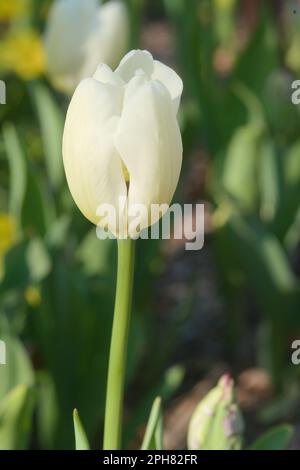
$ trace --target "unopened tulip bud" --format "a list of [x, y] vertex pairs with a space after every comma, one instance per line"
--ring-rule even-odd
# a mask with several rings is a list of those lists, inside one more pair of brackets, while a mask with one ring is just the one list
[[113, 0], [101, 6], [97, 0], [55, 0], [49, 14], [45, 35], [45, 47], [47, 59], [49, 76], [55, 86], [61, 91], [72, 94], [81, 80], [92, 75], [101, 61], [112, 67], [116, 66], [127, 49], [129, 32], [128, 17], [125, 5], [119, 0]]
[[229, 375], [224, 375], [220, 380], [215, 388], [208, 393], [198, 405], [191, 419], [188, 432], [188, 446], [189, 450], [240, 450], [242, 445], [243, 427], [244, 429], [243, 420], [239, 408], [234, 397], [234, 384]]

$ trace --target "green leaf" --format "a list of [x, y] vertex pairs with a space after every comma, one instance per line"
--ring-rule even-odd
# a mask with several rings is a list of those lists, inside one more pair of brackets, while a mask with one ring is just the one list
[[26, 241], [22, 241], [11, 248], [6, 254], [4, 260], [4, 276], [0, 285], [0, 294], [4, 293], [7, 291], [15, 289], [21, 289], [25, 287], [29, 281], [30, 275], [27, 264], [25, 260], [25, 255], [27, 248], [28, 244]]
[[150, 414], [145, 433], [143, 441], [141, 448], [143, 450], [163, 450], [163, 436], [162, 421], [161, 398], [157, 397], [154, 401]]
[[299, 208], [300, 180], [300, 142], [298, 141], [291, 146], [283, 156], [282, 170], [283, 180], [283, 190], [281, 196], [281, 201], [280, 210], [277, 215], [274, 226], [276, 232], [281, 239], [283, 239], [290, 227], [295, 223]]
[[37, 233], [43, 236], [45, 234], [47, 227], [55, 218], [54, 213], [54, 209], [45, 190], [41, 177], [33, 166], [29, 163], [27, 166], [27, 186], [21, 215], [23, 228], [28, 230], [31, 233]]
[[289, 445], [293, 436], [293, 427], [288, 425], [281, 425], [270, 430], [265, 433], [261, 436], [250, 446], [249, 450], [282, 450], [286, 449]]
[[28, 265], [31, 278], [32, 282], [39, 282], [46, 277], [49, 273], [51, 269], [51, 260], [49, 255], [43, 242], [40, 238], [35, 238], [29, 242], [29, 243], [26, 255], [26, 260]]
[[51, 449], [51, 450], [55, 448], [54, 442], [54, 438], [58, 421], [59, 409], [58, 411], [57, 397], [54, 382], [52, 376], [48, 372], [43, 370], [44, 371], [37, 372], [37, 408], [36, 417], [37, 433], [39, 437], [39, 442], [42, 448]]
[[4, 143], [9, 164], [10, 176], [10, 183], [9, 185], [10, 189], [9, 212], [18, 219], [20, 217], [26, 190], [26, 160], [15, 128], [12, 124], [8, 124], [3, 127], [3, 135]]
[[63, 175], [62, 150], [63, 120], [62, 113], [46, 87], [40, 83], [34, 83], [31, 90], [36, 107], [40, 123], [47, 169], [50, 180], [54, 188], [58, 188], [62, 181]]
[[67, 238], [68, 234], [69, 227], [70, 229], [71, 218], [69, 214], [64, 214], [59, 217], [52, 223], [47, 232], [46, 237], [46, 243], [51, 247], [58, 247], [63, 246]]
[[21, 221], [22, 228], [28, 229], [32, 232], [38, 232], [43, 235], [47, 225], [50, 221], [55, 220], [55, 212], [54, 205], [47, 191], [40, 174], [36, 170], [31, 162], [26, 157], [23, 143], [14, 126], [11, 124], [4, 127], [3, 134], [4, 142], [10, 169], [10, 197], [9, 210], [17, 219]]
[[87, 437], [79, 417], [78, 411], [74, 408], [73, 416], [74, 428], [75, 432], [75, 436], [76, 450], [90, 450], [90, 449]]
[[265, 93], [265, 85], [267, 80], [272, 72], [280, 67], [280, 49], [278, 46], [278, 37], [275, 20], [272, 14], [270, 14], [271, 3], [267, 2], [263, 2], [262, 8], [259, 17], [256, 28], [245, 49], [240, 55], [235, 68], [234, 77], [255, 92], [259, 97]]
[[26, 449], [30, 437], [32, 413], [33, 411], [34, 397], [33, 390], [25, 385], [19, 385], [10, 392], [0, 404], [0, 450], [17, 450]]
[[165, 371], [164, 376], [160, 379], [158, 383], [154, 383], [152, 387], [149, 388], [147, 393], [143, 396], [133, 412], [130, 420], [126, 423], [124, 441], [125, 447], [129, 445], [130, 441], [134, 438], [137, 428], [141, 427], [147, 418], [147, 411], [152, 405], [155, 397], [158, 396], [162, 397], [162, 400], [167, 400], [171, 398], [179, 388], [183, 381], [185, 373], [185, 369], [180, 365], [174, 365]]
[[[284, 369], [286, 346], [291, 328], [297, 328], [299, 324], [299, 304], [300, 294], [297, 280], [292, 270], [286, 253], [276, 236], [262, 224], [258, 218], [242, 216], [234, 207], [218, 236], [227, 239], [226, 249], [236, 263], [248, 286], [255, 293], [257, 301], [262, 312], [266, 317], [270, 334], [269, 339], [265, 344], [268, 349], [268, 364], [264, 365], [271, 370], [274, 381], [279, 381]], [[223, 213], [226, 208], [222, 207]]]
[[274, 398], [270, 403], [266, 404], [263, 408], [259, 413], [259, 420], [260, 422], [268, 424], [284, 420], [286, 416], [290, 415], [298, 407], [299, 399], [299, 392], [297, 383], [295, 382], [288, 387], [283, 394], [278, 397]]
[[263, 220], [268, 223], [272, 222], [276, 215], [279, 207], [283, 189], [281, 161], [275, 150], [271, 140], [267, 138], [262, 144], [259, 166], [258, 181], [260, 188], [260, 215]]
[[184, 5], [184, 0], [164, 0], [165, 9], [166, 9], [168, 15], [172, 17], [178, 17], [184, 13], [185, 3]]
[[34, 382], [34, 377], [32, 367], [25, 350], [22, 344], [17, 337], [5, 334], [1, 334], [1, 340], [3, 340], [6, 346], [6, 365], [0, 365], [1, 380], [0, 381], [0, 400], [4, 398], [12, 389], [21, 384], [31, 386]]
[[240, 264], [247, 276], [248, 280], [257, 291], [259, 301], [262, 303], [262, 307], [266, 313], [273, 314], [278, 311], [282, 314], [281, 306], [278, 305], [279, 296], [285, 297], [292, 293], [297, 287], [297, 281], [289, 263], [287, 256], [277, 238], [269, 231], [265, 227], [256, 217], [244, 217], [234, 210], [233, 211], [227, 222], [228, 235], [230, 240], [231, 248], [237, 254]]
[[224, 186], [231, 196], [235, 198], [244, 209], [253, 210], [257, 209], [258, 199], [258, 192], [257, 179], [259, 156], [259, 149], [261, 138], [261, 129], [255, 124], [250, 123], [236, 130], [228, 148], [227, 155], [224, 168], [223, 181]]
[[52, 250], [52, 269], [47, 277], [41, 284], [41, 296], [43, 300], [39, 308], [39, 314], [32, 317], [32, 326], [37, 346], [43, 357], [53, 380], [57, 407], [57, 419], [54, 424], [55, 428], [51, 433], [51, 447], [62, 449], [74, 447], [74, 433], [73, 428], [70, 424], [70, 417], [75, 403], [80, 412], [87, 435], [93, 435], [102, 417], [105, 392], [103, 387], [107, 366], [106, 354], [109, 347], [109, 332], [111, 328], [111, 312], [113, 308], [113, 292], [114, 286], [113, 282], [103, 285], [96, 280], [97, 290], [91, 288], [91, 283], [80, 272], [72, 257], [66, 256], [64, 247], [60, 249]]
[[260, 156], [262, 148], [262, 139], [265, 128], [265, 119], [261, 104], [255, 95], [241, 83], [236, 83], [233, 90], [244, 105], [248, 115], [248, 121], [246, 125], [237, 128], [229, 144], [224, 165], [223, 184], [226, 189], [237, 201], [243, 209], [254, 210], [258, 207], [258, 185], [257, 178], [259, 171]]
[[105, 274], [110, 267], [110, 261], [109, 257], [111, 250], [112, 244], [112, 240], [109, 239], [105, 240], [99, 240], [96, 233], [95, 228], [92, 228], [84, 238], [79, 247], [76, 254], [78, 261], [82, 263], [84, 271], [87, 275], [94, 275]]
[[37, 237], [27, 241], [23, 241], [12, 247], [5, 256], [4, 261], [4, 276], [0, 286], [0, 293], [11, 290], [18, 289], [23, 289], [30, 284], [39, 282], [45, 278], [50, 273], [52, 266], [52, 262], [45, 245], [41, 239]]

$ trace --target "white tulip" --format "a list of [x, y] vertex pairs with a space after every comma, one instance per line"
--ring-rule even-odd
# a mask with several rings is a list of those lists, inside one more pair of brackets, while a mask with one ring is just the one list
[[128, 44], [129, 29], [127, 12], [123, 3], [118, 0], [111, 1], [101, 6], [97, 0], [55, 0], [50, 11], [46, 28], [44, 42], [47, 59], [49, 75], [54, 85], [61, 91], [72, 94], [81, 80], [91, 76], [95, 71], [100, 61], [115, 67], [125, 52]]
[[[107, 228], [117, 236], [130, 235], [129, 218], [128, 214], [132, 214], [132, 208], [137, 204], [143, 205], [147, 211], [137, 221], [140, 230], [150, 225], [149, 216], [152, 204], [170, 204], [178, 182], [182, 161], [182, 142], [176, 115], [179, 105], [183, 86], [180, 77], [170, 68], [153, 58], [149, 52], [137, 50], [127, 54], [114, 72], [106, 64], [101, 64], [92, 78], [85, 79], [78, 86], [71, 101], [66, 118], [63, 143], [63, 156], [66, 175], [71, 194], [82, 213], [93, 223], [103, 227], [107, 226], [107, 221], [99, 216], [99, 204], [110, 204], [117, 209], [120, 223], [112, 224]], [[120, 198], [126, 201], [124, 209], [119, 204]]]

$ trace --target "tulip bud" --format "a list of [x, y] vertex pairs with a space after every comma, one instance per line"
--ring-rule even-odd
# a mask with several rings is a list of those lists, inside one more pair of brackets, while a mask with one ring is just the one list
[[113, 0], [101, 6], [97, 0], [55, 0], [49, 14], [44, 40], [48, 66], [48, 73], [54, 85], [61, 91], [72, 94], [80, 81], [84, 78], [90, 77], [95, 71], [99, 63], [103, 61], [114, 68], [126, 51], [129, 34], [128, 16], [125, 5], [119, 0]]
[[[157, 221], [166, 208], [154, 219], [149, 220], [151, 205], [169, 204], [175, 191], [180, 174], [182, 159], [182, 145], [180, 132], [176, 116], [182, 91], [182, 81], [172, 69], [153, 59], [152, 55], [146, 51], [132, 51], [125, 56], [114, 72], [106, 65], [101, 64], [92, 78], [83, 80], [77, 88], [71, 101], [67, 115], [64, 132], [63, 147], [63, 155], [65, 171], [71, 194], [82, 213], [93, 223], [108, 229], [117, 236], [135, 236], [137, 232]], [[118, 214], [117, 219], [107, 221], [99, 207], [105, 205], [115, 208]], [[137, 205], [145, 209], [136, 215]], [[130, 224], [133, 219], [135, 227]]]
[[243, 420], [238, 406], [234, 397], [234, 387], [233, 380], [227, 375], [223, 375], [215, 388], [210, 391], [198, 405], [191, 419], [188, 432], [188, 450], [240, 450], [242, 445], [243, 426]]

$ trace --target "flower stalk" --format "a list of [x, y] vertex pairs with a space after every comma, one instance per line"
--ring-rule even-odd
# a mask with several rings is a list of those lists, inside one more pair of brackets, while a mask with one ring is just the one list
[[115, 304], [108, 370], [104, 433], [104, 441], [103, 446], [104, 450], [119, 450], [121, 446], [124, 390], [126, 364], [129, 328], [131, 312], [133, 279], [134, 269], [134, 241], [129, 238], [127, 239], [118, 239], [118, 262]]

